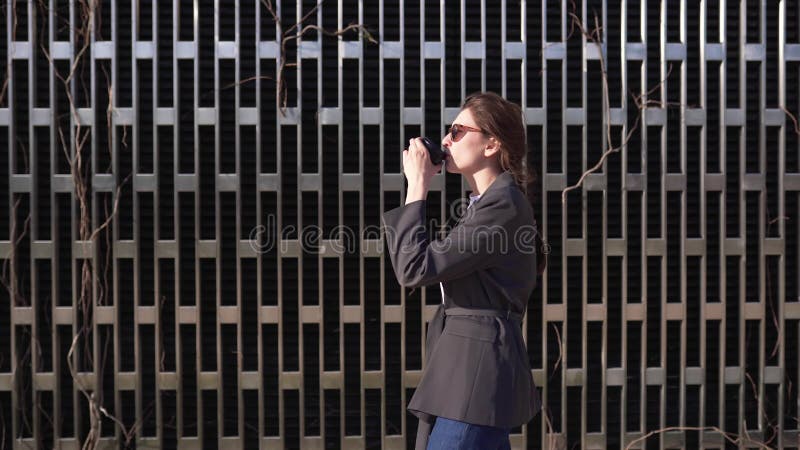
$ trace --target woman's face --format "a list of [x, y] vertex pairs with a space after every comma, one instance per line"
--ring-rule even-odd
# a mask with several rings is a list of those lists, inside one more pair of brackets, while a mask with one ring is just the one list
[[[442, 146], [448, 154], [445, 166], [448, 173], [473, 173], [484, 167], [487, 161], [485, 156], [484, 151], [490, 139], [484, 133], [472, 131], [467, 132], [462, 130], [460, 139], [456, 142], [453, 141], [450, 133], [447, 133], [442, 140]], [[462, 109], [452, 123], [472, 128], [479, 128], [476, 123], [471, 112], [467, 109]]]

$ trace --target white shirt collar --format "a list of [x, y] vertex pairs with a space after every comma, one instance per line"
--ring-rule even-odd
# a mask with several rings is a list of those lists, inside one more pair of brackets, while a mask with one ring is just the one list
[[469, 197], [469, 203], [468, 207], [472, 205], [474, 203], [481, 197], [481, 194], [470, 194]]

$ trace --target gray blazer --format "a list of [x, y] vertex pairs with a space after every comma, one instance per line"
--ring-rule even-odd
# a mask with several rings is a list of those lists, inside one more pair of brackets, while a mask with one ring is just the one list
[[382, 216], [389, 253], [397, 279], [402, 286], [417, 287], [442, 282], [445, 303], [440, 306], [428, 327], [425, 368], [419, 385], [407, 408], [420, 419], [417, 438], [417, 449], [425, 449], [432, 424], [437, 416], [476, 424], [510, 428], [527, 423], [541, 408], [520, 326], [520, 319], [525, 313], [529, 297], [536, 286], [535, 228], [532, 208], [508, 171], [497, 177], [445, 238], [428, 242], [426, 229], [426, 200], [419, 200], [386, 212]]

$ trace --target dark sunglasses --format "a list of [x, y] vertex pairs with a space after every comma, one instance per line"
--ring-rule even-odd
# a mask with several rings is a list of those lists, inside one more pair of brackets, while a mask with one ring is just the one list
[[484, 131], [480, 129], [459, 124], [453, 123], [449, 128], [449, 133], [452, 141], [457, 142], [462, 139], [465, 134], [470, 131], [475, 132], [479, 132], [483, 133]]

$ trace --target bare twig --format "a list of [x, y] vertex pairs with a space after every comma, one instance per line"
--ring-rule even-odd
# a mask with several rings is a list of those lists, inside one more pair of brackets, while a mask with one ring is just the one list
[[[11, 267], [11, 276], [10, 280], [7, 279], [8, 267], [16, 258], [16, 250], [19, 245], [27, 234], [31, 218], [30, 212], [23, 223], [22, 230], [17, 236], [16, 234], [17, 220], [12, 220], [11, 236], [15, 236], [13, 243], [4, 259], [2, 271], [0, 278], [0, 282], [9, 293], [13, 304], [17, 306], [26, 306], [25, 299], [18, 291], [18, 276], [16, 273], [15, 267]], [[17, 197], [12, 210], [15, 218], [21, 201], [21, 197]]]
[[553, 323], [553, 328], [556, 334], [559, 351], [559, 354], [552, 371], [550, 377], [551, 380], [563, 359], [563, 345], [559, 330], [557, 326]]
[[594, 18], [595, 26], [590, 32], [586, 30], [581, 20], [577, 15], [575, 3], [572, 1], [572, 9], [568, 14], [571, 19], [570, 38], [576, 29], [590, 42], [594, 44], [598, 51], [601, 69], [603, 93], [603, 110], [606, 121], [605, 137], [608, 148], [594, 166], [583, 173], [579, 180], [573, 185], [566, 188], [562, 191], [562, 204], [566, 203], [567, 193], [582, 186], [585, 179], [588, 175], [599, 170], [610, 155], [618, 152], [627, 145], [633, 134], [640, 124], [642, 111], [652, 105], [664, 108], [666, 103], [662, 101], [647, 100], [648, 96], [665, 83], [672, 71], [672, 64], [670, 64], [667, 74], [662, 81], [642, 95], [633, 95], [633, 99], [637, 107], [637, 114], [634, 124], [625, 136], [620, 145], [615, 147], [612, 142], [612, 127], [610, 117], [610, 99], [606, 64], [601, 35], [602, 28], [599, 24], [599, 20], [596, 14]]
[[800, 135], [800, 124], [798, 124], [798, 120], [795, 115], [792, 114], [785, 106], [781, 106], [781, 109], [785, 112], [783, 113], [787, 114], [792, 121], [794, 125], [794, 132], [799, 135]]
[[[10, 76], [12, 65], [12, 58], [8, 58], [8, 61], [6, 65], [6, 72], [5, 77], [0, 88], [0, 104], [4, 103], [5, 96], [7, 92], [10, 81]], [[16, 11], [16, 1], [10, 2], [11, 6], [12, 27], [11, 32], [11, 40], [15, 42], [18, 28], [18, 19]], [[5, 18], [6, 14], [5, 7], [6, 3], [4, 1], [4, 6], [0, 10], [3, 14], [1, 15]]]
[[344, 28], [335, 30], [329, 30], [317, 25], [311, 24], [303, 26], [304, 22], [310, 18], [318, 11], [324, 0], [319, 2], [301, 18], [301, 20], [287, 28], [285, 28], [274, 7], [271, 0], [261, 0], [261, 2], [270, 14], [273, 20], [278, 28], [279, 38], [281, 42], [276, 84], [276, 88], [281, 114], [284, 115], [288, 100], [288, 92], [284, 78], [285, 69], [288, 67], [295, 67], [296, 63], [287, 63], [286, 59], [287, 45], [290, 41], [300, 39], [307, 33], [311, 31], [318, 31], [325, 36], [334, 37], [340, 37], [348, 32], [355, 31], [359, 32], [361, 36], [369, 42], [377, 44], [378, 42], [367, 29], [363, 24], [351, 24]]
[[548, 437], [548, 449], [556, 449], [556, 440], [554, 430], [552, 426], [551, 413], [549, 407], [544, 407], [545, 414], [543, 416], [545, 423], [547, 431]]
[[[84, 160], [91, 129], [83, 128], [73, 94], [73, 87], [81, 88], [85, 99], [89, 96], [88, 87], [84, 81], [85, 59], [88, 54], [96, 17], [96, 11], [99, 6], [97, 0], [78, 0], [77, 5], [80, 26], [70, 30], [81, 45], [74, 57], [67, 74], [62, 74], [56, 66], [44, 39], [39, 39], [39, 47], [54, 75], [63, 87], [63, 93], [67, 101], [72, 125], [67, 134], [59, 124], [57, 128], [58, 142], [70, 167], [70, 174], [73, 181], [75, 198], [79, 205], [78, 239], [83, 242], [94, 242], [100, 233], [106, 229], [117, 214], [121, 190], [130, 178], [130, 174], [116, 187], [112, 210], [108, 212], [108, 204], [104, 203], [105, 219], [97, 228], [92, 228], [89, 182], [91, 171], [90, 163]], [[83, 357], [89, 367], [95, 367], [88, 337], [92, 332], [92, 317], [93, 303], [92, 288], [95, 272], [90, 258], [85, 258], [82, 265], [79, 291], [74, 306], [81, 315], [82, 321], [71, 343], [67, 358], [67, 363], [70, 375], [78, 389], [88, 402], [90, 429], [82, 445], [83, 449], [95, 449], [101, 436], [102, 416], [106, 416], [119, 425], [125, 437], [126, 445], [130, 443], [142, 418], [129, 429], [102, 406], [102, 393], [91, 391], [83, 384], [76, 368], [76, 350], [80, 341], [84, 339]], [[30, 214], [19, 233], [15, 230], [18, 225], [15, 221], [11, 233], [15, 237], [8, 256], [4, 261], [1, 281], [17, 305], [24, 301], [17, 291], [17, 277], [12, 268], [11, 280], [7, 281], [8, 263], [14, 260], [14, 253], [27, 232]], [[105, 113], [108, 127], [109, 156], [111, 156], [112, 134], [113, 90], [108, 72], [101, 66], [106, 79], [109, 103]], [[107, 272], [109, 268], [110, 237], [107, 232], [106, 272], [100, 285], [100, 304], [107, 291]], [[99, 367], [100, 373], [104, 373], [110, 340], [106, 340]], [[8, 85], [8, 72], [0, 92], [0, 102], [2, 102]], [[32, 336], [32, 344], [27, 350], [26, 355], [39, 345], [38, 341]], [[40, 0], [37, 5], [44, 14], [47, 6]], [[18, 198], [12, 210], [18, 210], [20, 198]], [[47, 418], [52, 422], [47, 412], [42, 410]], [[69, 151], [74, 148], [74, 155]]]
[[[12, 378], [16, 379], [17, 383], [20, 387], [20, 398], [28, 398], [31, 387], [32, 371], [31, 363], [32, 357], [32, 347], [28, 346], [23, 353], [19, 362], [12, 373]], [[28, 418], [26, 412], [27, 410], [25, 401], [20, 401], [16, 409], [21, 412], [22, 424], [25, 430], [32, 433], [33, 427]], [[22, 327], [22, 333], [27, 335], [30, 342], [34, 342], [31, 331], [28, 327]], [[26, 364], [31, 372], [30, 377], [19, 376], [19, 371], [25, 368]], [[27, 381], [30, 383], [25, 383]]]
[[[760, 397], [757, 386], [750, 373], [746, 371], [745, 376], [749, 383], [752, 391], [753, 397], [757, 403]], [[775, 431], [777, 427], [772, 419], [767, 415], [765, 410], [762, 414], [766, 428], [771, 429]], [[748, 441], [752, 441], [749, 434], [746, 422], [745, 421], [742, 428]], [[769, 440], [764, 442], [764, 444], [768, 444], [776, 438], [774, 434]]]
[[749, 439], [743, 439], [742, 437], [735, 434], [726, 432], [715, 426], [700, 427], [674, 426], [651, 431], [625, 445], [625, 449], [628, 450], [635, 448], [636, 444], [645, 440], [653, 436], [673, 431], [713, 431], [718, 433], [723, 436], [724, 439], [735, 445], [743, 445], [754, 446], [770, 450], [770, 448], [762, 443]]
[[[113, 115], [114, 90], [110, 75], [108, 73], [105, 65], [101, 64], [100, 66], [105, 78], [107, 87], [108, 105], [106, 109], [106, 138], [108, 143], [111, 143], [113, 139], [113, 123], [112, 119]], [[113, 158], [112, 145], [108, 145], [107, 148], [109, 160], [109, 167], [106, 168], [106, 172], [112, 171], [113, 163], [112, 164]]]
[[[765, 264], [766, 276], [766, 288], [767, 302], [771, 316], [773, 326], [774, 326], [777, 332], [777, 337], [769, 358], [775, 357], [780, 348], [783, 337], [783, 330], [780, 324], [773, 302], [772, 272], [769, 264]], [[789, 217], [781, 216], [768, 221], [766, 233], [769, 237], [772, 225], [773, 225], [781, 220], [789, 220]]]

